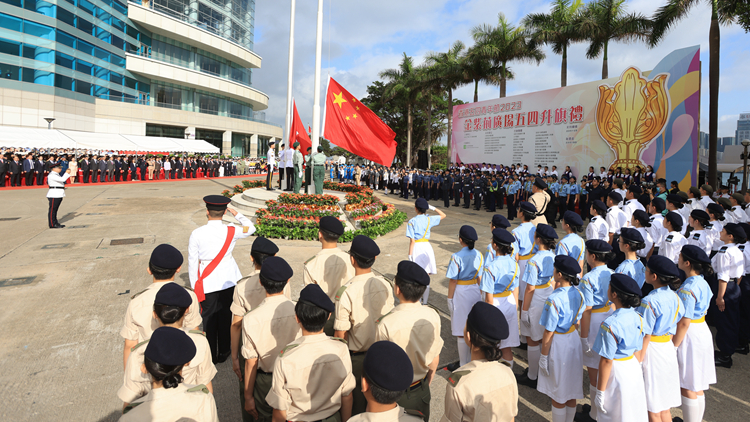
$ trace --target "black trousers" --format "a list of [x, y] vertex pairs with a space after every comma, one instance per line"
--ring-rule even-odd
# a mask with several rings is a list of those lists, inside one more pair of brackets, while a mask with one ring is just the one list
[[82, 179], [83, 183], [89, 183], [90, 175], [90, 170], [84, 170], [82, 173]]
[[10, 180], [11, 186], [21, 186], [21, 173], [11, 173]]
[[5, 182], [6, 172], [4, 171], [2, 172], [0, 172], [0, 187], [4, 187], [5, 186]]
[[482, 194], [478, 192], [475, 192], [474, 197], [474, 209], [476, 210], [480, 210], [482, 206]]
[[575, 195], [568, 195], [568, 200], [567, 209], [575, 212]]
[[450, 205], [449, 191], [445, 190], [443, 191], [442, 192], [442, 198], [444, 202], [444, 207], [449, 209]]
[[25, 185], [28, 186], [32, 186], [34, 183], [35, 176], [35, 172], [33, 170], [28, 172], [25, 175]]
[[287, 190], [289, 191], [293, 191], [294, 181], [294, 168], [292, 167], [287, 167], [286, 170], [286, 174]]
[[741, 297], [740, 304], [740, 322], [739, 345], [744, 346], [750, 342], [750, 276], [745, 275], [742, 279], [740, 286]]
[[48, 218], [48, 223], [50, 229], [60, 224], [58, 223], [57, 216], [58, 210], [63, 199], [64, 198], [48, 198], [49, 205]]
[[515, 195], [511, 194], [507, 195], [508, 216], [508, 220], [512, 220], [515, 218], [517, 213], [515, 201]]
[[231, 351], [231, 339], [230, 330], [232, 318], [230, 307], [232, 303], [235, 287], [206, 294], [205, 299], [201, 304], [201, 315], [203, 319], [203, 329], [206, 334], [214, 363], [222, 355], [228, 355]]
[[458, 188], [454, 188], [453, 192], [454, 206], [459, 206], [460, 204], [460, 189]]
[[[282, 187], [282, 181], [284, 181], [285, 177], [285, 168], [281, 167], [279, 167], [279, 189], [283, 188]], [[288, 183], [287, 186], [289, 186]]]
[[558, 207], [559, 217], [561, 220], [563, 216], [567, 210], [567, 204], [568, 196], [559, 196], [558, 199]]
[[44, 173], [43, 171], [41, 172], [37, 172], [36, 175], [36, 184], [38, 185], [42, 185], [44, 180]]
[[489, 192], [487, 196], [487, 201], [488, 209], [491, 213], [496, 211], [496, 207], [495, 203], [496, 199], [495, 192]]
[[464, 208], [469, 208], [470, 206], [470, 192], [464, 191], [463, 190], [464, 202]]
[[741, 298], [740, 287], [737, 283], [732, 281], [728, 282], [724, 296], [725, 308], [723, 312], [718, 309], [715, 299], [718, 288], [719, 281], [714, 276], [710, 282], [712, 290], [714, 292], [708, 312], [714, 314], [712, 319], [716, 329], [716, 334], [715, 341], [720, 353], [725, 356], [731, 356], [739, 345], [740, 327], [740, 306]]

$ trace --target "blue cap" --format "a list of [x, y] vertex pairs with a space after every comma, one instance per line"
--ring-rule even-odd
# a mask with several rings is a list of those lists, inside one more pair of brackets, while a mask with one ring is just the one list
[[474, 330], [484, 338], [493, 342], [499, 342], [509, 337], [509, 327], [506, 318], [498, 308], [483, 301], [475, 303], [468, 315], [466, 325]]
[[150, 259], [151, 264], [157, 267], [165, 269], [175, 269], [180, 268], [184, 261], [182, 254], [174, 246], [166, 244], [160, 244], [152, 252]]
[[497, 228], [492, 231], [493, 238], [496, 243], [505, 245], [509, 246], [512, 245], [515, 240], [513, 234], [502, 228]]
[[259, 252], [268, 255], [275, 255], [279, 250], [278, 246], [275, 243], [268, 239], [260, 236], [258, 236], [254, 241], [251, 247], [251, 252]]
[[163, 305], [180, 307], [181, 308], [187, 308], [191, 306], [192, 302], [192, 298], [184, 287], [172, 282], [166, 283], [160, 288], [155, 297], [154, 303]]
[[642, 194], [642, 189], [639, 185], [633, 184], [631, 184], [628, 190], [638, 195]]
[[632, 278], [627, 275], [619, 273], [613, 273], [610, 278], [610, 285], [614, 288], [627, 294], [636, 295], [634, 296], [642, 297], [641, 289], [636, 281]]
[[746, 234], [743, 228], [739, 224], [733, 223], [729, 223], [724, 226], [724, 228], [728, 234], [732, 235], [734, 239], [734, 243], [742, 243], [747, 239]]
[[695, 209], [691, 211], [690, 216], [695, 219], [709, 221], [710, 217], [706, 211], [698, 209]]
[[543, 178], [537, 177], [534, 182], [534, 185], [540, 189], [545, 189], [548, 187], [547, 183], [542, 179]]
[[608, 196], [613, 202], [617, 204], [623, 200], [622, 195], [617, 192], [614, 191], [610, 192]]
[[571, 257], [567, 255], [556, 255], [554, 261], [554, 268], [558, 270], [562, 274], [570, 276], [577, 276], [581, 271], [580, 266], [576, 259]]
[[208, 195], [203, 198], [204, 201], [208, 210], [212, 210], [219, 211], [226, 210], [228, 205], [231, 201], [231, 199], [223, 196], [224, 195]]
[[475, 229], [471, 226], [467, 225], [463, 225], [460, 229], [459, 233], [459, 237], [465, 239], [474, 241], [478, 240], [478, 236]]
[[260, 273], [260, 275], [269, 280], [278, 282], [287, 281], [293, 277], [293, 270], [283, 258], [276, 256], [272, 256], [263, 261], [263, 264]]
[[654, 273], [660, 276], [671, 277], [679, 277], [679, 272], [677, 266], [670, 258], [664, 256], [658, 255], [652, 255], [647, 264], [648, 268]]
[[674, 204], [681, 204], [683, 203], [683, 199], [680, 195], [674, 194], [668, 194], [667, 197], [667, 202], [670, 202]]
[[638, 230], [634, 228], [625, 227], [621, 229], [620, 236], [621, 237], [629, 242], [644, 243], [644, 240], [642, 235]]
[[305, 302], [318, 307], [330, 313], [335, 312], [335, 305], [318, 284], [312, 283], [307, 285], [300, 291], [299, 302]]
[[430, 285], [430, 278], [426, 271], [419, 265], [414, 262], [405, 260], [398, 263], [396, 277], [400, 280], [411, 282], [425, 286]]
[[665, 210], [666, 208], [666, 203], [663, 198], [655, 197], [651, 202], [652, 206], [653, 205], [657, 212], [661, 212]]
[[335, 217], [331, 216], [325, 216], [320, 218], [319, 225], [319, 229], [327, 231], [340, 236], [343, 234], [345, 230], [343, 225], [339, 219]]
[[535, 205], [529, 202], [525, 201], [521, 201], [518, 205], [518, 206], [521, 210], [521, 211], [529, 213], [534, 213], [534, 215], [537, 211]]
[[642, 226], [647, 227], [651, 227], [650, 217], [646, 211], [638, 209], [634, 211], [633, 216], [636, 220], [640, 222]]
[[723, 216], [724, 212], [725, 212], [724, 208], [720, 205], [716, 203], [711, 203], [706, 206], [706, 210], [718, 216]]
[[498, 214], [494, 214], [491, 222], [493, 226], [501, 228], [506, 228], [510, 227], [510, 224], [508, 220], [505, 216]]
[[429, 208], [429, 204], [425, 198], [417, 198], [415, 202], [415, 207], [422, 209], [427, 209]]
[[695, 245], [686, 245], [682, 247], [681, 253], [685, 259], [692, 261], [698, 262], [702, 264], [710, 264], [711, 260], [704, 250], [700, 247]]
[[154, 362], [164, 365], [173, 366], [183, 365], [194, 359], [196, 352], [196, 346], [192, 339], [182, 330], [168, 326], [164, 326], [156, 329], [152, 334], [144, 353], [145, 357]]
[[368, 237], [363, 235], [356, 235], [353, 240], [350, 249], [350, 253], [353, 253], [365, 259], [371, 259], [375, 257], [380, 254], [380, 250], [378, 246], [375, 241]]
[[398, 345], [390, 341], [379, 341], [372, 344], [365, 355], [362, 367], [363, 376], [366, 376], [369, 382], [385, 390], [395, 392], [407, 390], [411, 385], [413, 378], [413, 366], [409, 357], [405, 351]]
[[592, 206], [599, 211], [600, 214], [603, 214], [607, 212], [607, 208], [606, 204], [602, 201], [597, 199], [592, 202]]
[[611, 245], [607, 241], [597, 239], [593, 239], [586, 241], [585, 246], [587, 251], [594, 253], [607, 253], [613, 250]]
[[683, 221], [682, 217], [679, 213], [672, 211], [673, 212], [668, 212], [666, 216], [665, 215], [665, 220], [669, 222], [672, 226], [673, 230], [678, 231], [680, 231], [682, 227], [683, 223]]
[[541, 237], [548, 239], [557, 239], [558, 237], [557, 233], [556, 232], [550, 225], [544, 224], [538, 224], [536, 228], [536, 234], [537, 234]]
[[569, 210], [564, 213], [563, 218], [565, 222], [571, 226], [577, 226], [582, 227], [583, 225], [583, 221], [580, 215], [576, 213], [573, 211]]

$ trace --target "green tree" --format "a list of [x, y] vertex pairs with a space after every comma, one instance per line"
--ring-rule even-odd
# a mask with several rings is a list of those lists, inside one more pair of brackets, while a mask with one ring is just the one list
[[498, 13], [498, 26], [483, 24], [472, 29], [472, 36], [476, 43], [476, 53], [482, 58], [491, 62], [493, 68], [497, 69], [497, 78], [490, 78], [490, 82], [500, 86], [500, 98], [504, 98], [506, 94], [506, 82], [514, 77], [507, 64], [513, 61], [541, 63], [545, 56], [537, 44], [530, 42], [527, 32], [523, 26], [516, 27], [507, 20], [503, 13]]
[[[460, 41], [456, 41], [447, 52], [435, 53], [430, 53], [427, 55], [426, 62], [430, 67], [431, 71], [429, 77], [439, 80], [448, 96], [448, 104], [453, 104], [453, 90], [467, 83], [462, 66], [462, 53], [466, 46]], [[448, 111], [447, 142], [447, 151], [450, 151], [452, 136], [452, 130], [453, 108], [449, 106]]]
[[406, 109], [407, 125], [407, 145], [406, 160], [407, 166], [411, 166], [412, 152], [412, 128], [413, 122], [412, 109], [419, 93], [417, 71], [412, 58], [403, 53], [403, 58], [398, 68], [385, 70], [380, 73], [380, 77], [386, 80], [388, 83], [385, 93], [385, 101], [393, 100], [398, 97], [404, 100]]
[[568, 60], [567, 55], [568, 48], [578, 37], [574, 23], [582, 4], [582, 0], [554, 0], [552, 4], [552, 8], [549, 14], [539, 13], [528, 14], [522, 23], [532, 31], [532, 40], [539, 43], [551, 45], [553, 53], [562, 55], [561, 74], [561, 87], [567, 86], [567, 64]]
[[[468, 83], [474, 83], [474, 102], [478, 102], [478, 87], [480, 82], [484, 82], [490, 84], [496, 84], [499, 77], [499, 69], [493, 66], [491, 62], [483, 57], [476, 46], [472, 46], [461, 58], [461, 67], [463, 75], [463, 79]], [[507, 74], [511, 75], [510, 70]]]

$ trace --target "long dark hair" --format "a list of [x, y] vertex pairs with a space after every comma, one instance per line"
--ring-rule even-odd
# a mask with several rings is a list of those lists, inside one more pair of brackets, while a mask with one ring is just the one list
[[172, 388], [176, 388], [179, 384], [183, 382], [183, 377], [178, 373], [183, 369], [184, 365], [178, 365], [174, 366], [161, 364], [153, 361], [147, 357], [144, 356], [144, 363], [148, 372], [149, 372], [155, 381], [162, 382], [163, 387], [167, 389]]

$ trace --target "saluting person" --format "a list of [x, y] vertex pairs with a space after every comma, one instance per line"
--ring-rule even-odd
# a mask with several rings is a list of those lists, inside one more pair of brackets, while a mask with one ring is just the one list
[[64, 175], [60, 177], [60, 173], [62, 169], [61, 165], [58, 163], [53, 166], [52, 170], [48, 176], [48, 183], [49, 189], [46, 197], [47, 197], [49, 204], [47, 219], [49, 228], [64, 228], [65, 226], [60, 224], [57, 219], [57, 214], [61, 203], [65, 195], [65, 182], [70, 178], [71, 172], [69, 168]]

